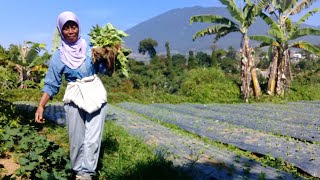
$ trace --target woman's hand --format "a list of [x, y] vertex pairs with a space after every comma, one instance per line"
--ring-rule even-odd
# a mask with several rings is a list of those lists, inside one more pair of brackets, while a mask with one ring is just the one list
[[43, 117], [44, 108], [40, 106], [37, 108], [37, 110], [35, 114], [35, 122], [40, 123], [44, 123], [45, 121], [45, 119]]
[[40, 100], [37, 110], [35, 114], [35, 122], [40, 123], [44, 123], [45, 121], [44, 117], [43, 116], [44, 108], [46, 104], [50, 98], [50, 97], [47, 93], [43, 93], [43, 94]]

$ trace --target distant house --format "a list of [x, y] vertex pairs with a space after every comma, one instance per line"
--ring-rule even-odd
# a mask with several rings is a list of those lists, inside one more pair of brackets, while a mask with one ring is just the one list
[[311, 60], [315, 60], [319, 59], [319, 56], [318, 56], [314, 54], [310, 54], [308, 58]]
[[297, 52], [294, 52], [294, 51], [290, 53], [290, 60], [293, 61], [301, 61], [299, 60], [304, 59], [304, 55], [303, 57], [302, 54]]

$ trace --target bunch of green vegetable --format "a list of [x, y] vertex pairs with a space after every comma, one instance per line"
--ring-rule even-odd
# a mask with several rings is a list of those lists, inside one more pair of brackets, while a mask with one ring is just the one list
[[106, 66], [108, 71], [107, 73], [113, 73], [114, 71], [119, 69], [124, 76], [128, 77], [127, 65], [128, 59], [128, 55], [130, 54], [131, 50], [124, 47], [124, 42], [122, 38], [129, 36], [125, 32], [121, 30], [117, 30], [112, 24], [108, 23], [104, 27], [100, 27], [97, 25], [91, 29], [90, 33], [89, 33], [91, 45], [93, 46], [92, 51], [92, 58], [94, 63], [101, 60], [106, 62]]

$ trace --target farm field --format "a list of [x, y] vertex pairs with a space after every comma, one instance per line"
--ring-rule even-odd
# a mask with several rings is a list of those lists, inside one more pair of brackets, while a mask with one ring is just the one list
[[[320, 102], [309, 102], [305, 101], [285, 104], [161, 104], [154, 104], [146, 105], [135, 103], [121, 103], [108, 106], [109, 119], [115, 120], [116, 124], [124, 128], [132, 135], [140, 138], [147, 144], [157, 147], [159, 153], [164, 153], [165, 157], [197, 179], [208, 179], [212, 178], [221, 179], [292, 179], [296, 179], [290, 174], [262, 164], [256, 161], [219, 147], [200, 139], [202, 138], [230, 145], [257, 155], [281, 159], [285, 162], [292, 165], [301, 171], [316, 178], [320, 177], [319, 131], [319, 112]], [[64, 125], [63, 107], [61, 103], [53, 103], [48, 105], [45, 111], [45, 116], [59, 124]], [[35, 105], [27, 102], [16, 102], [17, 107], [31, 110]], [[175, 130], [169, 126], [174, 126], [178, 129], [184, 130], [201, 138], [195, 138]]]

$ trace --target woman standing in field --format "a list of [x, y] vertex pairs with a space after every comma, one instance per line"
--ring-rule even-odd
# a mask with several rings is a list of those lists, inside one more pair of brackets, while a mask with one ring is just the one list
[[80, 27], [78, 18], [74, 13], [66, 11], [60, 14], [57, 20], [57, 25], [62, 41], [61, 45], [52, 57], [45, 79], [45, 84], [42, 90], [43, 94], [40, 100], [35, 116], [35, 121], [39, 123], [44, 123], [43, 114], [46, 103], [55, 96], [58, 92], [62, 82], [62, 74], [68, 82], [63, 100], [66, 114], [67, 126], [69, 136], [71, 165], [73, 170], [76, 174], [76, 179], [90, 179], [95, 173], [98, 161], [104, 122], [106, 116], [107, 100], [107, 93], [101, 81], [97, 75], [99, 65], [92, 63], [91, 54], [91, 50], [85, 40], [80, 37]]

